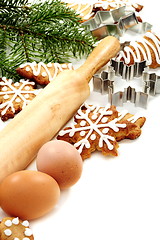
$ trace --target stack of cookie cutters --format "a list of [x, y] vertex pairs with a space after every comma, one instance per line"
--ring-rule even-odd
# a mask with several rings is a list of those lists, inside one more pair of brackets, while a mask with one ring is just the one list
[[136, 17], [135, 12], [129, 12], [125, 10], [126, 7], [124, 6], [110, 11], [98, 11], [93, 18], [83, 23], [84, 26], [85, 24], [90, 31], [91, 31], [92, 35], [96, 37], [99, 40], [109, 35], [112, 35], [118, 37], [122, 36], [125, 31], [135, 25], [138, 24], [138, 21]]
[[[119, 62], [112, 59], [111, 64], [113, 67], [117, 76], [122, 76], [123, 79], [128, 80], [129, 80], [135, 77], [141, 77], [144, 84], [143, 85], [143, 90], [146, 94], [148, 91], [150, 95], [155, 96], [156, 94], [160, 94], [160, 75], [155, 72], [151, 72], [153, 71], [147, 67], [147, 65], [146, 61], [141, 61], [143, 62], [136, 63], [131, 66], [128, 66], [122, 62]], [[145, 22], [141, 23], [139, 23], [135, 26], [131, 27], [129, 31], [132, 31], [139, 34], [144, 34], [148, 31], [151, 31], [153, 26], [149, 23]], [[130, 42], [125, 42], [122, 46], [123, 49], [124, 45], [128, 45], [129, 43]]]
[[[150, 95], [154, 96], [160, 93], [160, 75], [156, 74], [155, 72], [151, 72], [147, 66], [147, 62], [145, 60], [140, 62], [135, 62], [135, 64], [129, 66], [122, 61], [114, 60], [116, 59], [111, 59], [110, 63], [107, 67], [107, 69], [93, 76], [93, 90], [102, 94], [108, 94], [108, 103], [118, 106], [123, 106], [123, 104], [129, 101], [137, 107], [147, 108], [148, 100]], [[115, 92], [114, 90], [115, 86], [115, 77], [117, 76], [127, 81], [131, 80], [135, 77], [142, 81], [142, 91], [136, 91], [136, 89], [130, 86], [123, 89], [123, 91], [119, 91]], [[137, 34], [144, 34], [148, 31], [152, 29], [152, 25], [146, 22], [142, 22], [144, 23], [139, 23], [131, 27], [127, 30]], [[123, 50], [126, 46], [130, 45], [130, 41], [128, 41], [121, 43], [121, 50]]]

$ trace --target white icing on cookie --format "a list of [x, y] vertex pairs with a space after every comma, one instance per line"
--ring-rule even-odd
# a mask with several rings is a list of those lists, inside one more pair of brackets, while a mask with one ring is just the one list
[[7, 80], [4, 76], [0, 82], [0, 86], [4, 86], [2, 87], [3, 91], [1, 93], [0, 91], [0, 96], [3, 96], [4, 99], [8, 99], [8, 96], [12, 95], [11, 99], [1, 104], [0, 105], [0, 109], [4, 109], [3, 110], [1, 113], [1, 115], [5, 115], [8, 109], [11, 108], [12, 112], [15, 113], [14, 102], [14, 101], [17, 102], [17, 103], [22, 101], [23, 102], [22, 109], [27, 105], [30, 101], [25, 98], [24, 95], [25, 94], [33, 94], [36, 96], [39, 92], [41, 90], [34, 89], [36, 90], [31, 89], [30, 91], [30, 85], [33, 86], [36, 84], [33, 82], [26, 81], [24, 80], [20, 80], [21, 84], [17, 85], [18, 87], [19, 85], [19, 89], [15, 88], [15, 84], [11, 84], [13, 83], [12, 80]]
[[2, 88], [2, 91], [5, 91], [3, 92], [7, 91], [8, 88], [5, 86]]
[[8, 227], [12, 226], [12, 221], [10, 220], [6, 220], [4, 224]]
[[[109, 150], [113, 150], [113, 144], [110, 142], [115, 140], [113, 136], [107, 135], [109, 129], [111, 129], [116, 132], [118, 132], [120, 127], [121, 128], [125, 128], [127, 124], [123, 124], [117, 123], [120, 119], [121, 121], [122, 116], [117, 117], [119, 118], [114, 119], [111, 121], [106, 123], [106, 119], [107, 121], [109, 119], [105, 116], [111, 116], [113, 112], [110, 110], [108, 110], [108, 106], [102, 109], [102, 108], [95, 106], [89, 106], [89, 105], [85, 103], [84, 105], [87, 109], [85, 113], [80, 109], [78, 111], [75, 117], [82, 120], [80, 123], [80, 127], [79, 128], [75, 128], [75, 127], [72, 123], [71, 129], [65, 130], [60, 131], [59, 134], [61, 136], [65, 135], [68, 132], [70, 137], [74, 136], [75, 133], [79, 132], [86, 137], [82, 139], [73, 145], [77, 148], [78, 148], [79, 153], [81, 153], [84, 147], [89, 148], [90, 148], [90, 144], [89, 139], [94, 140], [96, 139], [96, 134], [92, 132], [94, 132], [94, 131], [98, 134], [99, 138], [99, 147], [103, 147], [103, 144], [106, 143]], [[93, 121], [89, 118], [89, 114], [92, 110], [93, 114], [97, 114], [98, 118], [97, 119]], [[81, 122], [85, 122], [88, 123], [82, 126]], [[103, 124], [102, 119], [105, 119], [104, 123]], [[106, 130], [102, 131], [102, 129], [103, 128]], [[84, 133], [84, 132], [86, 132], [85, 136]]]
[[[34, 76], [36, 76], [40, 75], [40, 74], [43, 69], [42, 76], [44, 77], [48, 76], [49, 81], [50, 81], [54, 80], [57, 75], [59, 71], [63, 71], [64, 70], [62, 65], [58, 63], [50, 63], [46, 64], [42, 62], [37, 63], [35, 62], [31, 62], [33, 63], [26, 62], [28, 63], [22, 64], [21, 63], [20, 68], [23, 68], [27, 71], [26, 69], [28, 69], [28, 68], [32, 71]], [[68, 66], [68, 69], [72, 69], [72, 65], [73, 64], [69, 63], [64, 67], [67, 68]], [[50, 70], [51, 67], [55, 68], [54, 69], [54, 73], [52, 76]]]
[[16, 97], [15, 102], [20, 103], [21, 101], [21, 99], [20, 98], [17, 98]]
[[14, 218], [12, 221], [13, 224], [18, 225], [19, 223], [19, 218], [17, 217], [18, 218]]
[[80, 134], [80, 136], [85, 136], [86, 132], [85, 131], [81, 131]]
[[6, 229], [5, 228], [4, 233], [6, 236], [11, 236], [12, 235], [12, 231], [10, 229]]
[[[109, 116], [113, 115], [113, 111], [108, 108], [110, 107], [107, 106], [103, 108], [95, 106], [89, 106], [89, 105], [85, 103], [78, 111], [75, 117], [77, 120], [81, 120], [80, 124], [84, 121], [87, 124], [81, 124], [79, 125], [81, 126], [76, 128], [74, 124], [71, 124], [71, 128], [70, 129], [62, 130], [59, 132], [59, 136], [63, 136], [68, 133], [70, 137], [72, 137], [77, 133], [84, 137], [84, 138], [75, 143], [74, 146], [78, 149], [79, 153], [82, 153], [84, 147], [89, 148], [91, 147], [89, 140], [95, 141], [98, 137], [99, 145], [101, 149], [105, 143], [106, 144], [109, 150], [113, 150], [114, 146], [112, 142], [116, 140], [115, 139], [114, 137], [108, 134], [109, 130], [111, 130], [115, 132], [117, 132], [121, 129], [127, 128], [125, 127], [128, 126], [124, 123], [119, 123], [120, 119], [121, 120], [127, 115], [128, 111], [124, 110], [124, 111], [118, 113], [118, 117], [113, 119], [109, 121]], [[127, 121], [134, 123], [136, 121], [140, 118], [140, 115], [136, 115], [127, 119]], [[97, 114], [97, 118], [95, 119], [90, 118], [89, 115], [92, 111], [92, 115]], [[86, 108], [85, 112], [82, 111], [83, 107], [85, 107]]]
[[29, 94], [25, 94], [24, 96], [27, 100], [29, 98]]
[[14, 86], [18, 87], [20, 85], [19, 82], [15, 82], [17, 83], [14, 83]]
[[97, 119], [98, 115], [97, 117], [97, 114], [93, 114], [95, 115], [91, 115], [93, 116], [91, 117], [93, 120]]
[[28, 67], [26, 67], [26, 71], [28, 71], [29, 73], [30, 69], [29, 67]]
[[[135, 48], [135, 52], [128, 46], [124, 47], [124, 50], [119, 52], [118, 57], [115, 58], [117, 59], [115, 60], [120, 61], [123, 57], [125, 64], [129, 64], [131, 60], [131, 55], [133, 58], [135, 63], [136, 62], [140, 62], [141, 60], [141, 54], [142, 54], [144, 59], [146, 60], [148, 65], [151, 65], [152, 63], [152, 57], [151, 52], [149, 48], [150, 47], [153, 51], [155, 55], [156, 61], [159, 65], [160, 63], [160, 42], [154, 34], [150, 32], [148, 32], [142, 37], [141, 37], [136, 41], [130, 42], [130, 45]], [[154, 45], [148, 40], [143, 37], [145, 36], [155, 43], [154, 44]], [[143, 44], [144, 50], [142, 47], [139, 43]], [[126, 56], [125, 54], [126, 52]]]
[[93, 142], [96, 138], [96, 134], [92, 134], [90, 137], [90, 138]]
[[[31, 229], [29, 227], [29, 222], [26, 220], [21, 222], [18, 217], [16, 217], [11, 220], [9, 219], [4, 222], [4, 224], [7, 228], [4, 230], [3, 231], [6, 237], [5, 239], [9, 239], [8, 238], [12, 240], [12, 239], [15, 240], [20, 240], [19, 236], [22, 234], [23, 235], [21, 239], [23, 240], [30, 240], [30, 238], [33, 234]], [[22, 232], [16, 235], [19, 235], [16, 237], [11, 236], [14, 235], [15, 235], [17, 231], [21, 231]], [[20, 226], [21, 224], [23, 227], [22, 229]], [[14, 227], [13, 229], [11, 228]], [[13, 226], [14, 225], [16, 226]]]
[[101, 121], [102, 123], [106, 123], [108, 119], [107, 117], [103, 117]]
[[7, 94], [6, 94], [2, 97], [6, 100], [9, 99], [9, 95]]
[[22, 225], [26, 227], [29, 227], [29, 222], [26, 220], [22, 222]]
[[103, 135], [104, 134], [108, 133], [109, 129], [110, 128], [104, 128], [102, 131]]
[[83, 119], [80, 123], [80, 127], [81, 125], [82, 127], [86, 125], [86, 121], [84, 120]]
[[141, 119], [141, 115], [137, 113], [137, 114], [134, 115], [128, 119], [127, 120], [133, 123], [135, 123], [140, 117]]
[[24, 232], [24, 235], [27, 236], [27, 237], [32, 235], [32, 230], [28, 228], [26, 228]]
[[98, 2], [94, 4], [95, 8], [98, 7], [103, 7], [101, 8], [106, 9], [111, 8], [116, 9], [123, 6], [127, 6], [126, 7], [127, 12], [129, 10], [133, 10], [131, 11], [135, 10], [132, 8], [138, 8], [138, 4], [134, 4], [136, 3], [132, 4], [130, 1], [126, 0], [107, 0], [103, 1], [99, 0], [101, 1], [96, 1]]
[[[93, 11], [93, 4], [87, 4], [89, 3], [82, 4], [84, 3], [72, 2], [74, 3], [69, 3], [69, 7], [74, 9], [77, 13], [78, 14], [85, 20], [86, 20], [93, 16], [95, 14], [91, 11]], [[84, 12], [87, 11], [87, 13]]]
[[46, 72], [42, 72], [42, 76], [45, 77], [47, 76], [47, 73]]
[[52, 67], [52, 63], [48, 63], [47, 66], [48, 68]]

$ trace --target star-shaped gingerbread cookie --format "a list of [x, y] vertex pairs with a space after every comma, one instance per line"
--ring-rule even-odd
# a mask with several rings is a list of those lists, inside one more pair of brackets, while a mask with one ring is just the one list
[[19, 75], [25, 78], [34, 80], [37, 83], [41, 85], [46, 85], [50, 82], [54, 80], [57, 75], [61, 72], [65, 70], [73, 70], [73, 65], [70, 63], [65, 63], [61, 64], [57, 63], [50, 63], [46, 64], [42, 62], [37, 63], [35, 62], [31, 62], [33, 63], [26, 62], [28, 63], [21, 64], [16, 70]]
[[117, 156], [118, 154], [117, 150], [119, 146], [117, 142], [125, 138], [134, 139], [140, 136], [141, 132], [141, 128], [145, 122], [145, 117], [137, 117], [126, 112], [128, 111], [118, 112], [115, 106], [97, 107], [98, 106], [89, 105], [85, 103], [78, 111], [74, 118], [74, 122], [71, 127], [68, 127], [60, 131], [57, 137], [57, 139], [66, 141], [74, 145], [77, 149], [81, 155], [83, 159], [89, 158], [94, 151], [97, 150], [102, 152], [102, 154], [107, 155]]

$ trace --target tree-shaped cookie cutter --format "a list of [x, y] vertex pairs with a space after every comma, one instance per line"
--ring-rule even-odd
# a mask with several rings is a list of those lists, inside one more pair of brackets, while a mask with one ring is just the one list
[[125, 6], [109, 11], [98, 11], [93, 18], [83, 23], [83, 25], [86, 25], [93, 35], [94, 36], [99, 40], [109, 35], [112, 35], [118, 37], [122, 36], [125, 31], [138, 23], [137, 16], [136, 18], [135, 12], [131, 12], [125, 11]]

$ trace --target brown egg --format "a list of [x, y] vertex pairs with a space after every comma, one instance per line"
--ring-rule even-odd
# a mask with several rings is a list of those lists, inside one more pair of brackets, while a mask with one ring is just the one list
[[38, 170], [48, 174], [54, 178], [58, 183], [61, 189], [65, 189], [72, 186], [73, 185], [78, 181], [81, 175], [82, 171], [83, 162], [81, 157], [79, 153], [75, 147], [67, 142], [59, 140], [55, 140], [48, 142], [42, 146], [38, 153], [36, 163], [37, 161], [37, 168]]
[[29, 170], [25, 170], [23, 171], [19, 171], [8, 176], [4, 179], [0, 185], [0, 205], [3, 210], [8, 214], [12, 216], [17, 216], [22, 219], [28, 219], [28, 220], [37, 218], [42, 216], [48, 212], [54, 207], [58, 200], [60, 195], [60, 191], [59, 187], [57, 183], [53, 178], [46, 174], [41, 172]]

